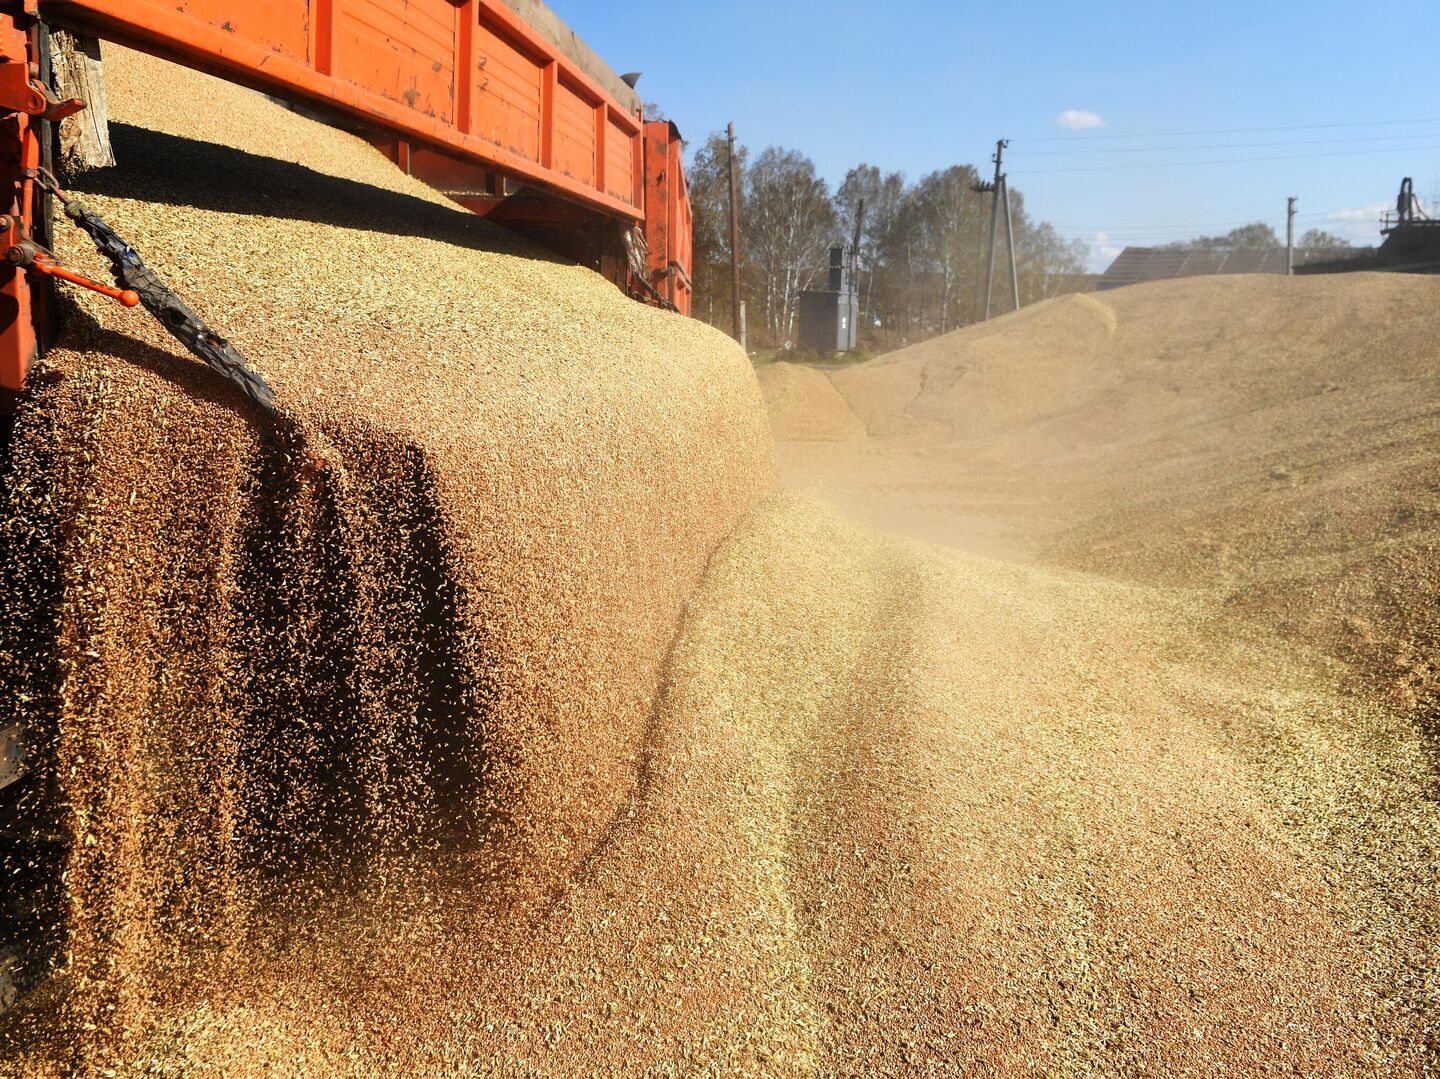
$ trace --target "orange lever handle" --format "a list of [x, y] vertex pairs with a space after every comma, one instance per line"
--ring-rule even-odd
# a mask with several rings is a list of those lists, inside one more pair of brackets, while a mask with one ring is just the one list
[[138, 293], [133, 290], [122, 290], [94, 280], [72, 271], [46, 258], [36, 256], [31, 267], [41, 273], [70, 282], [116, 300], [127, 308], [134, 308], [141, 302]]

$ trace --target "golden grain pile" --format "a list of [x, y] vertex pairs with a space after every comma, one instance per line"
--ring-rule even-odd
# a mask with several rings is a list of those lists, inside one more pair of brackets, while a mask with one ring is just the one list
[[1267, 275], [1185, 279], [1056, 300], [823, 377], [873, 436], [833, 446], [806, 445], [782, 430], [784, 473], [878, 526], [977, 551], [1061, 563], [1131, 580], [1216, 590], [1228, 607], [1354, 664], [1395, 703], [1408, 708], [1440, 695], [1440, 578], [1435, 551], [1440, 531], [1440, 477], [1434, 450], [1440, 435], [1440, 281], [1424, 276], [1354, 274], [1290, 279]]
[[[448, 208], [359, 143], [242, 91], [115, 50], [107, 58], [122, 167], [84, 180], [88, 199], [261, 367], [330, 469], [310, 478], [229, 391], [143, 320], [82, 297], [22, 419], [2, 555], [23, 585], [0, 625], [14, 708], [56, 724], [56, 763], [71, 846], [68, 970], [0, 1027], [0, 1071], [186, 1075], [1386, 1075], [1418, 1073], [1436, 1053], [1434, 774], [1423, 737], [1406, 715], [1347, 688], [1347, 667], [1218, 612], [1212, 589], [993, 560], [870, 533], [815, 502], [775, 490], [764, 408], [742, 353], [701, 326], [626, 302], [612, 287]], [[835, 378], [775, 368], [777, 426], [813, 441], [783, 447], [787, 466], [895, 530], [955, 529], [1028, 559], [1068, 528], [1067, 473], [1041, 485], [1045, 457], [948, 453], [948, 441], [996, 437], [1050, 414], [1036, 384], [1083, 388], [1064, 356], [1102, 357], [1119, 323], [1098, 306], [1009, 323], [1015, 358], [1045, 366], [972, 398], [962, 365], [921, 376], [902, 355]], [[1004, 321], [933, 345], [935, 358], [1004, 337]], [[1111, 474], [1166, 488], [1138, 453]], [[1179, 342], [1163, 360], [1183, 386], [1196, 366]], [[955, 393], [945, 409], [915, 408], [920, 390]], [[1144, 413], [1124, 404], [1099, 435]]]
[[756, 377], [764, 396], [772, 434], [778, 440], [807, 441], [834, 441], [862, 437], [867, 433], [865, 425], [831, 383], [823, 371], [806, 366], [778, 362], [756, 366]]
[[[232, 949], [271, 897], [252, 894], [261, 878], [294, 895], [298, 908], [342, 871], [406, 902], [411, 886], [360, 863], [410, 857], [423, 845], [483, 833], [496, 850], [483, 864], [504, 889], [535, 903], [560, 884], [626, 806], [670, 637], [713, 548], [774, 478], [760, 400], [744, 357], [703, 326], [631, 303], [595, 274], [551, 260], [408, 179], [362, 142], [215, 80], [114, 49], [107, 60], [116, 146], [126, 166], [79, 182], [85, 197], [261, 368], [329, 465], [322, 479], [306, 477], [259, 421], [147, 317], [80, 297], [20, 426], [6, 556], [23, 565], [28, 584], [7, 603], [6, 663], [23, 667], [10, 708], [27, 711], [60, 681], [57, 758], [76, 840], [69, 888], [77, 1023], [107, 1027], [111, 1009], [136, 1023], [194, 953]], [[59, 237], [67, 262], [104, 273], [75, 231]], [[29, 613], [56, 602], [53, 657]], [[45, 577], [58, 564], [60, 599]]]

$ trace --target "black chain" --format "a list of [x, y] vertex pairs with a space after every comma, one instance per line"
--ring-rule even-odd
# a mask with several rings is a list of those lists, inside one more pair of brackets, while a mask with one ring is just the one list
[[35, 179], [62, 202], [66, 216], [90, 236], [99, 252], [108, 259], [118, 286], [135, 291], [144, 307], [177, 339], [214, 371], [238, 387], [245, 396], [268, 416], [277, 417], [277, 404], [273, 391], [245, 357], [225, 339], [215, 332], [145, 264], [139, 254], [96, 213], [63, 191], [53, 175], [44, 169], [36, 169]]

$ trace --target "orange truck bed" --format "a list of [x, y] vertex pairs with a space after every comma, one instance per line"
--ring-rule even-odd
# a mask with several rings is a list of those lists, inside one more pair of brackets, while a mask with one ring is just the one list
[[[690, 312], [690, 206], [681, 162], [679, 134], [669, 122], [645, 123], [639, 98], [535, 0], [12, 0], [0, 4], [0, 197], [19, 220], [32, 221], [36, 194], [26, 172], [35, 160], [40, 115], [13, 93], [5, 96], [7, 64], [29, 64], [37, 77], [39, 21], [115, 41], [357, 122], [401, 166], [476, 211], [528, 233], [564, 254], [594, 266], [632, 294]], [[33, 306], [31, 274], [18, 271], [0, 290], [0, 389], [20, 390], [34, 352], [34, 332], [25, 325]]]

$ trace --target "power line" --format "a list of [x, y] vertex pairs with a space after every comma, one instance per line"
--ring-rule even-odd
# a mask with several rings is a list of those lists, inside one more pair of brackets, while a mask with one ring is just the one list
[[1017, 142], [1038, 142], [1143, 138], [1176, 138], [1203, 135], [1238, 134], [1343, 128], [1385, 126], [1440, 123], [1440, 118], [1386, 120], [1298, 125], [1220, 129], [1210, 129], [1170, 132], [1086, 134], [1075, 134], [1064, 136], [1042, 136], [1011, 140]]
[[1440, 130], [1406, 135], [1399, 134], [1345, 138], [1234, 143], [1216, 143], [1181, 146], [1127, 147], [1109, 147], [1089, 149], [1047, 150], [1020, 150], [1022, 156], [1058, 156], [1106, 154], [1136, 154], [1170, 152], [1186, 152], [1202, 150], [1254, 148], [1385, 142], [1400, 140], [1429, 139], [1440, 137]]
[[[1119, 236], [1124, 235], [1156, 235], [1187, 231], [1225, 229], [1236, 226], [1236, 218], [1224, 221], [1194, 225], [1124, 226], [1093, 228], [1072, 227], [1051, 225], [1056, 231], [1084, 234], [1099, 234]], [[1245, 221], [1238, 224], [1249, 224], [1254, 222]]]
[[[1119, 240], [1173, 236], [1177, 230], [1224, 230], [1254, 223], [1219, 216], [1258, 207], [1271, 207], [1275, 200], [1268, 199], [1262, 201], [1206, 211], [1201, 215], [1173, 222], [1137, 224], [1081, 225], [1049, 223], [1058, 232], [1085, 233], [1100, 233]], [[1372, 208], [1339, 207], [1295, 214], [1296, 219], [1316, 224], [1328, 223], [1341, 227], [1352, 224], [1367, 224], [1378, 220], [1387, 203], [1381, 203]], [[1334, 214], [1352, 212], [1358, 208], [1367, 215], [1361, 218], [1334, 218]]]
[[[1203, 224], [1205, 219], [1212, 219], [1235, 212], [1265, 206], [1269, 206], [1274, 203], [1275, 199], [1264, 199], [1236, 205], [1205, 210], [1174, 223], [1173, 227], [1185, 227], [1197, 224]], [[1120, 228], [1142, 226], [1060, 226], [1053, 227], [1104, 229], [1111, 227]], [[1153, 227], [1159, 228], [1168, 226], [1157, 225]]]
[[[1166, 234], [1187, 230], [1223, 230], [1255, 223], [1255, 221], [1231, 218], [1219, 220], [1177, 224], [1092, 226], [1072, 226], [1051, 224], [1051, 228], [1061, 232], [1084, 233], [1098, 233], [1117, 236], [1154, 235]], [[1358, 219], [1340, 219], [1330, 218], [1327, 213], [1297, 214], [1296, 218], [1312, 224], [1330, 223], [1338, 227], [1350, 224], [1368, 224], [1372, 222], [1372, 218]], [[1373, 222], [1381, 219], [1378, 211], [1373, 215]]]
[[1054, 169], [1025, 170], [1024, 176], [1051, 174], [1125, 170], [1149, 168], [1192, 168], [1206, 166], [1337, 157], [1440, 150], [1440, 144], [1411, 147], [1341, 151], [1308, 154], [1186, 161], [1131, 163], [1119, 165], [1088, 166]]
[[1085, 225], [1067, 225], [1050, 223], [1053, 228], [1070, 231], [1094, 231], [1111, 232], [1134, 231], [1159, 231], [1169, 229], [1202, 228], [1221, 226], [1237, 219], [1233, 217], [1226, 217], [1180, 222], [1145, 224]]
[[1052, 225], [1058, 232], [1068, 232], [1080, 236], [1101, 235], [1118, 239], [1129, 238], [1142, 238], [1148, 236], [1165, 236], [1198, 231], [1217, 232], [1228, 231], [1254, 222], [1231, 222], [1205, 225], [1187, 228], [1181, 227], [1132, 228], [1128, 229], [1117, 228], [1107, 229], [1061, 229]]
[[[1115, 234], [1158, 233], [1190, 229], [1220, 229], [1254, 223], [1251, 219], [1226, 218], [1199, 222], [1137, 225], [1096, 225], [1082, 226], [1049, 224], [1058, 231]], [[1367, 223], [1370, 219], [1330, 219], [1327, 214], [1297, 214], [1297, 219], [1312, 222], [1330, 220], [1337, 225], [1349, 223]], [[1374, 220], [1379, 220], [1380, 214], [1377, 210]]]

